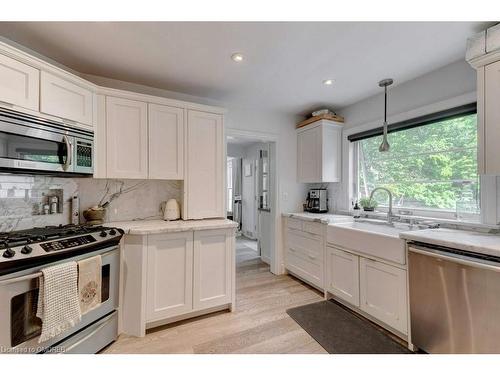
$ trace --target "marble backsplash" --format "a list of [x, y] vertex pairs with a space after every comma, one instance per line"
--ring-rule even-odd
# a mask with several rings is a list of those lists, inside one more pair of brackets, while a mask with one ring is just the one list
[[[80, 212], [88, 208], [107, 201], [114, 193], [116, 197], [107, 208], [105, 221], [113, 221], [155, 218], [161, 217], [160, 203], [168, 199], [174, 198], [181, 202], [182, 192], [182, 181], [141, 180], [116, 180], [85, 178], [66, 178], [56, 177], [0, 174], [0, 232], [25, 229], [40, 226], [64, 224], [70, 223], [71, 211], [71, 199], [76, 193], [80, 199]], [[50, 195], [57, 195], [62, 198], [59, 204], [59, 213], [46, 215], [40, 209]], [[81, 215], [81, 223], [86, 222]]]

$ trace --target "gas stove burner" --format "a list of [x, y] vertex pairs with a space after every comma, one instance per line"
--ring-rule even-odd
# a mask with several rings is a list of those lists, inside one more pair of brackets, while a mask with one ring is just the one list
[[76, 253], [84, 253], [94, 251], [106, 246], [118, 245], [123, 233], [121, 229], [112, 228], [101, 226], [75, 225], [74, 224], [42, 227], [37, 227], [30, 229], [10, 232], [0, 233], [0, 275], [5, 273], [14, 269], [18, 270], [20, 265], [28, 266], [32, 266], [34, 261], [37, 264], [43, 264], [54, 260], [57, 254], [57, 259], [62, 259], [73, 256]]

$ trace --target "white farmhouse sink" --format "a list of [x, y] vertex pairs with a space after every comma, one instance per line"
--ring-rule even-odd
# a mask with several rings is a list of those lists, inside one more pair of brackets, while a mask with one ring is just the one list
[[327, 233], [327, 240], [328, 244], [341, 247], [347, 250], [351, 250], [396, 263], [402, 264], [406, 264], [405, 247], [405, 241], [399, 238], [399, 233], [406, 231], [412, 230], [409, 225], [396, 223], [391, 226], [383, 222], [356, 222], [332, 224], [328, 226]]

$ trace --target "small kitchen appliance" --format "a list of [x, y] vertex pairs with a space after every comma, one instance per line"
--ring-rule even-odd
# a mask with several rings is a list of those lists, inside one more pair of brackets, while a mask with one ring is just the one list
[[167, 201], [162, 203], [163, 219], [167, 221], [176, 220], [180, 219], [180, 206], [176, 199], [170, 199]]
[[313, 213], [328, 213], [328, 190], [324, 188], [316, 188], [314, 189], [310, 189], [306, 201], [306, 206], [305, 211]]

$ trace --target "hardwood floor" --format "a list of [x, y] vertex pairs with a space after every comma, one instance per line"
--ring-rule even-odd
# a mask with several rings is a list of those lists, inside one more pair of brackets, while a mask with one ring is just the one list
[[304, 353], [325, 353], [327, 352], [285, 313], [287, 308], [322, 301], [322, 294], [298, 280], [287, 275], [275, 276], [269, 272], [269, 267], [257, 257], [255, 251], [243, 245], [237, 245], [236, 308], [234, 312], [220, 312], [160, 327], [150, 330], [144, 338], [139, 338], [123, 335], [113, 344], [102, 352], [107, 353], [236, 353]]

